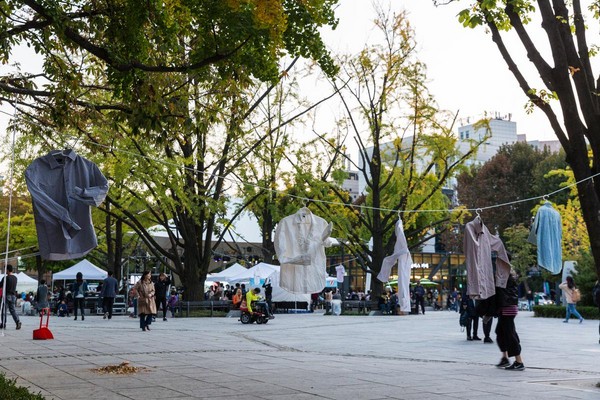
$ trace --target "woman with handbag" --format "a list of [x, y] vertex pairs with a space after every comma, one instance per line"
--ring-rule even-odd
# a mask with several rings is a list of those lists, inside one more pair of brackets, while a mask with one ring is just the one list
[[566, 310], [566, 318], [563, 322], [568, 324], [571, 314], [579, 318], [580, 323], [582, 323], [584, 319], [578, 312], [576, 308], [576, 304], [579, 299], [580, 295], [579, 290], [575, 284], [573, 279], [571, 276], [567, 276], [566, 281], [561, 283], [559, 287], [564, 293], [567, 305]]
[[134, 285], [138, 296], [137, 307], [140, 320], [140, 328], [144, 331], [149, 331], [153, 316], [157, 314], [155, 299], [155, 289], [154, 284], [151, 279], [150, 271], [144, 271], [140, 280]]

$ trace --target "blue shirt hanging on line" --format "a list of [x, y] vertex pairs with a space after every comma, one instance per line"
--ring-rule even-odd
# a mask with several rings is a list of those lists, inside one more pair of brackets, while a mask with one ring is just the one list
[[92, 224], [90, 206], [99, 206], [108, 193], [108, 181], [94, 163], [76, 154], [72, 149], [61, 151], [54, 151], [36, 159], [26, 168], [25, 175], [28, 189], [31, 194], [40, 254], [44, 260], [67, 260], [83, 257], [97, 246], [97, 238]]
[[554, 209], [550, 202], [547, 202], [538, 209], [534, 221], [528, 240], [530, 242], [537, 245], [538, 266], [539, 265], [553, 274], [558, 274], [562, 268], [562, 226], [561, 217], [558, 211]]

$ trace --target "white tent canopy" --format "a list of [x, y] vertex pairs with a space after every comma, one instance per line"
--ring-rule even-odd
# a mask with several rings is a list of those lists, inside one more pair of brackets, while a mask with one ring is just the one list
[[108, 275], [107, 271], [100, 269], [90, 262], [84, 259], [71, 267], [57, 273], [53, 273], [53, 280], [75, 280], [78, 272], [82, 272], [84, 280], [101, 280], [105, 279]]
[[259, 279], [266, 280], [272, 273], [279, 270], [279, 266], [272, 265], [262, 262], [250, 268], [243, 271], [239, 274], [230, 277], [226, 280], [231, 284], [240, 283], [247, 283], [253, 278], [257, 283]]
[[290, 302], [310, 302], [310, 294], [293, 294], [280, 287], [279, 282], [280, 270], [280, 266], [262, 262], [244, 271], [239, 275], [232, 277], [227, 280], [230, 284], [240, 282], [249, 283], [251, 287], [260, 287], [267, 279], [271, 283], [272, 289], [272, 302], [281, 302], [285, 301]]
[[[38, 285], [38, 281], [30, 277], [23, 272], [18, 272], [20, 273], [14, 274], [17, 278], [17, 287], [16, 289], [18, 293], [23, 293], [36, 292]], [[0, 280], [5, 276], [0, 273]]]
[[237, 263], [234, 263], [233, 265], [222, 271], [214, 274], [209, 274], [206, 279], [214, 282], [219, 281], [224, 281], [229, 282], [229, 279], [241, 274], [245, 273], [248, 269]]

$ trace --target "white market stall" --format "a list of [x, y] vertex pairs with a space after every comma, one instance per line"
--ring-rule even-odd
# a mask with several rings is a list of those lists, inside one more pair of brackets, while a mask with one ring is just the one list
[[[18, 293], [27, 293], [31, 292], [36, 293], [38, 285], [38, 281], [30, 277], [23, 272], [18, 272], [20, 273], [14, 274], [17, 278], [17, 287], [16, 289]], [[5, 276], [0, 273], [0, 280]]]
[[214, 274], [209, 274], [206, 279], [213, 282], [219, 282], [224, 281], [229, 283], [230, 279], [238, 275], [244, 274], [248, 269], [237, 263], [234, 264], [224, 270]]
[[[53, 274], [52, 278], [53, 282], [60, 280], [64, 281], [71, 280], [75, 280], [77, 273], [81, 272], [84, 280], [88, 281], [93, 280], [99, 281], [105, 279], [108, 275], [107, 271], [101, 269], [90, 262], [84, 259], [71, 267], [59, 272]], [[54, 287], [54, 284], [51, 286]]]

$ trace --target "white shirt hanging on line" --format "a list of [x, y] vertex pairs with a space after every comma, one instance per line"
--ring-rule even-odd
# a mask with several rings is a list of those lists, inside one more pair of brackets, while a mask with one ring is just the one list
[[345, 271], [345, 267], [342, 265], [340, 265], [336, 267], [336, 274], [337, 282], [341, 283], [344, 281]]
[[377, 276], [377, 279], [386, 283], [389, 279], [393, 265], [398, 262], [398, 303], [402, 312], [411, 312], [410, 299], [410, 275], [412, 262], [412, 258], [409, 251], [406, 238], [404, 234], [402, 220], [399, 218], [396, 224], [395, 229], [396, 241], [393, 254], [383, 259], [380, 272]]
[[308, 208], [303, 207], [296, 213], [286, 217], [279, 222], [275, 230], [274, 239], [275, 250], [281, 265], [279, 286], [292, 293], [308, 294], [321, 292], [326, 285], [326, 260], [324, 247], [329, 247], [334, 243], [329, 237], [331, 233], [332, 227], [327, 221], [320, 217], [313, 215]]

